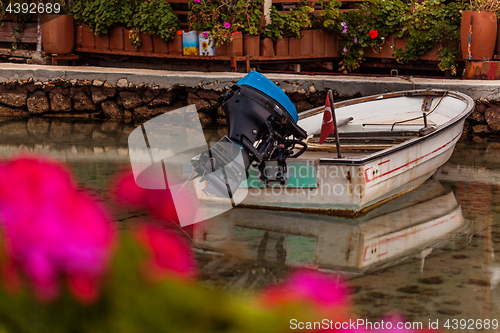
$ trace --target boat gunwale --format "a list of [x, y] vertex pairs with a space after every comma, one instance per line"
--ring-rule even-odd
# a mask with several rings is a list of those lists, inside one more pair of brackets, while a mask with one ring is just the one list
[[[381, 158], [432, 138], [442, 133], [449, 128], [453, 126], [473, 112], [474, 108], [474, 102], [471, 97], [459, 92], [446, 90], [431, 89], [433, 90], [411, 90], [396, 92], [381, 94], [358, 98], [336, 103], [334, 103], [334, 107], [341, 107], [369, 101], [391, 98], [414, 96], [450, 96], [466, 102], [466, 107], [462, 112], [448, 121], [440, 125], [432, 132], [428, 134], [411, 138], [409, 140], [396, 144], [391, 147], [361, 157], [353, 158], [323, 158], [319, 159], [319, 164], [354, 165], [363, 165], [376, 159]], [[302, 112], [299, 116], [299, 120], [318, 114], [322, 107]]]

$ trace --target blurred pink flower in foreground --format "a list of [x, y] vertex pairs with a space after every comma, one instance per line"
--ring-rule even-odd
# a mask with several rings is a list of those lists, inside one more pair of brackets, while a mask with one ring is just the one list
[[65, 276], [68, 280], [70, 289], [78, 300], [87, 303], [94, 301], [99, 296], [98, 287], [100, 279], [105, 272], [110, 255], [110, 249], [115, 231], [110, 218], [104, 209], [86, 193], [77, 189], [67, 169], [58, 163], [39, 158], [17, 158], [9, 162], [0, 163], [0, 224], [3, 228], [5, 252], [7, 257], [1, 269], [6, 286], [16, 287], [17, 270], [21, 270], [32, 283], [37, 297], [46, 301], [54, 299], [59, 294], [59, 281]]
[[[112, 189], [116, 201], [123, 205], [132, 206], [138, 208], [145, 208], [149, 210], [151, 214], [165, 222], [173, 222], [179, 224], [173, 199], [170, 190], [166, 189], [162, 190], [143, 189], [136, 184], [132, 171], [123, 171], [118, 177]], [[185, 209], [190, 209], [190, 202], [187, 198], [183, 198]]]
[[269, 305], [280, 304], [301, 300], [310, 300], [323, 308], [327, 308], [339, 306], [347, 303], [349, 299], [349, 291], [346, 283], [338, 279], [316, 271], [303, 269], [291, 274], [282, 284], [270, 287], [264, 291], [264, 302]]
[[173, 232], [164, 230], [153, 226], [146, 225], [138, 229], [135, 233], [136, 238], [148, 249], [151, 255], [149, 259], [144, 264], [145, 273], [150, 280], [158, 280], [168, 276], [173, 276], [185, 279], [194, 276], [196, 272], [196, 264], [190, 246], [179, 236]]

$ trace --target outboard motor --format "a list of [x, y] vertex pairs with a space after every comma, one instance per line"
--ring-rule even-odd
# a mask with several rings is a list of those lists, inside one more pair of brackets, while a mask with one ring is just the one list
[[[231, 197], [243, 180], [247, 179], [247, 171], [252, 164], [259, 167], [261, 180], [267, 185], [269, 180], [275, 180], [285, 185], [287, 172], [286, 159], [299, 157], [307, 149], [307, 145], [301, 141], [307, 137], [307, 133], [297, 125], [298, 115], [295, 106], [280, 88], [260, 73], [252, 71], [238, 82], [224, 95], [219, 98], [226, 117], [228, 128], [228, 136], [222, 139], [209, 150], [193, 158], [192, 162], [196, 175], [207, 181], [209, 185], [203, 191], [210, 195], [226, 197], [228, 192]], [[266, 172], [266, 162], [270, 160], [277, 160], [277, 171], [273, 176]], [[293, 153], [297, 146], [301, 148], [298, 152]], [[237, 158], [241, 152], [241, 158]]]

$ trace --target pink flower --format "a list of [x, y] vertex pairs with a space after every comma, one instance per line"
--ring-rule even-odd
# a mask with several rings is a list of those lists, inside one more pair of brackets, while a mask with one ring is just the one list
[[170, 231], [163, 230], [157, 227], [146, 225], [137, 230], [135, 233], [136, 238], [148, 249], [151, 255], [145, 263], [143, 267], [148, 279], [155, 281], [163, 278], [167, 276], [172, 276], [185, 279], [193, 277], [196, 272], [196, 264], [190, 248], [188, 244], [176, 234]]
[[51, 300], [58, 296], [60, 278], [67, 277], [70, 281], [69, 288], [81, 302], [93, 302], [98, 296], [98, 283], [106, 269], [114, 236], [114, 228], [106, 211], [86, 193], [77, 189], [67, 170], [59, 164], [39, 158], [18, 158], [0, 165], [0, 224], [4, 230], [6, 252], [8, 257], [7, 266], [3, 266], [4, 281], [13, 281], [13, 270], [23, 272], [32, 284], [37, 297], [42, 300]]
[[232, 25], [228, 22], [225, 22], [224, 24], [224, 28], [229, 29], [231, 26]]
[[329, 308], [344, 304], [348, 302], [349, 294], [347, 285], [342, 281], [338, 281], [338, 279], [312, 270], [300, 270], [291, 275], [281, 284], [267, 289], [264, 294], [265, 303], [272, 305], [277, 304], [287, 304], [285, 303], [301, 300], [309, 300], [323, 308]]
[[209, 36], [209, 32], [203, 32], [202, 34], [204, 38], [208, 38]]
[[194, 0], [195, 3], [201, 3], [201, 0]]
[[[150, 211], [152, 215], [160, 219], [165, 222], [169, 223], [173, 222], [179, 224], [176, 208], [171, 193], [169, 189], [159, 190], [143, 189], [136, 185], [132, 171], [125, 171], [120, 173], [112, 188], [115, 200], [120, 204], [126, 206], [131, 206], [137, 208], [144, 208]], [[178, 204], [183, 201], [181, 209], [190, 209], [191, 205], [191, 200], [188, 198], [179, 198]]]

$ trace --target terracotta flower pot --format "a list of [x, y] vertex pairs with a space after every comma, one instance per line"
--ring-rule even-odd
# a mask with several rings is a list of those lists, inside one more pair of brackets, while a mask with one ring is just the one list
[[95, 48], [98, 50], [108, 50], [110, 49], [109, 44], [109, 34], [107, 33], [105, 34], [100, 34], [95, 36]]
[[325, 48], [325, 52], [328, 56], [335, 57], [340, 56], [339, 47], [340, 49], [338, 34], [331, 32], [325, 32], [325, 44], [324, 42]]
[[82, 46], [82, 26], [76, 26], [75, 29], [75, 48], [81, 48]]
[[95, 37], [94, 33], [90, 30], [88, 25], [82, 25], [82, 48], [85, 49], [95, 49]]
[[279, 38], [275, 43], [275, 51], [277, 56], [288, 56], [289, 54], [289, 38]]
[[138, 49], [139, 52], [149, 53], [153, 53], [153, 40], [151, 34], [142, 32], [140, 34], [141, 41], [141, 45]]
[[313, 43], [313, 54], [316, 55], [320, 56], [325, 54], [325, 34], [324, 30], [312, 30], [312, 34], [313, 38], [312, 37]]
[[117, 51], [123, 51], [124, 49], [124, 29], [121, 27], [118, 27], [110, 29], [109, 34], [109, 44], [110, 50]]
[[[461, 49], [463, 58], [471, 60], [479, 60], [483, 61], [492, 59], [495, 48], [495, 44], [497, 39], [497, 21], [495, 12], [483, 11], [463, 11], [461, 26]], [[470, 58], [469, 55], [469, 30], [472, 22], [472, 34], [470, 40]]]
[[380, 45], [371, 47], [367, 47], [364, 49], [365, 53], [364, 57], [377, 58], [394, 58], [392, 54], [394, 49], [395, 42], [395, 38], [394, 34], [390, 33], [385, 37], [384, 42]]
[[290, 37], [289, 40], [289, 56], [297, 56], [301, 54], [300, 47], [301, 49], [301, 40], [294, 37]]
[[138, 52], [138, 50], [135, 46], [131, 44], [131, 41], [129, 35], [131, 31], [131, 29], [124, 29], [123, 34], [124, 32], [124, 37], [123, 35], [124, 41], [124, 51], [133, 52]]
[[262, 40], [260, 46], [261, 56], [266, 57], [270, 57], [275, 56], [275, 52], [273, 42], [270, 38], [266, 38]]
[[242, 56], [244, 53], [244, 47], [243, 36], [241, 32], [236, 32], [232, 34], [233, 38], [232, 42], [228, 44], [223, 44], [219, 46], [217, 46], [217, 55], [220, 56]]
[[168, 53], [168, 42], [159, 37], [158, 35], [154, 34], [153, 36], [152, 34], [153, 42], [153, 49], [154, 53]]
[[260, 54], [260, 35], [244, 35], [243, 46], [244, 49], [243, 52], [244, 55], [253, 56], [259, 56]]
[[302, 34], [302, 38], [300, 40], [300, 54], [303, 55], [313, 55], [313, 30], [304, 30], [300, 33]]
[[74, 21], [72, 15], [60, 15], [44, 14], [42, 17], [42, 41], [44, 52], [51, 54], [68, 54], [73, 52], [75, 45], [75, 38]]
[[183, 42], [182, 38], [183, 32], [182, 30], [178, 31], [177, 32], [174, 36], [168, 43], [169, 50], [169, 54], [178, 55], [182, 55], [183, 49]]

